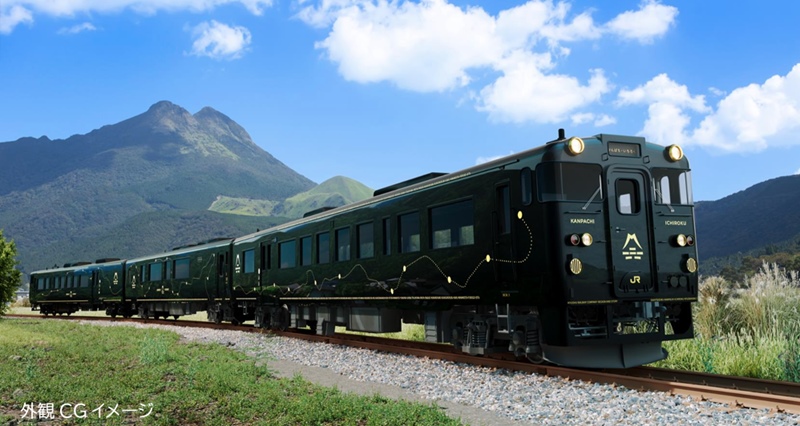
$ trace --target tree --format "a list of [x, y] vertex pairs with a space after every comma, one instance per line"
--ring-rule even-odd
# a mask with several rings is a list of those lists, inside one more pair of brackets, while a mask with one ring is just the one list
[[14, 300], [15, 293], [20, 284], [21, 272], [14, 267], [19, 263], [16, 259], [16, 247], [13, 240], [7, 242], [3, 236], [3, 232], [0, 228], [0, 315], [4, 314], [8, 308], [8, 304]]

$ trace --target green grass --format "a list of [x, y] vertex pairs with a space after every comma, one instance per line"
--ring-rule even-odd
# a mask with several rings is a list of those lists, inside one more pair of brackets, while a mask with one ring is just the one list
[[749, 377], [800, 382], [800, 281], [796, 272], [788, 272], [773, 265], [763, 264], [762, 270], [740, 283], [730, 282], [718, 277], [705, 278], [699, 285], [699, 302], [694, 306], [695, 340], [665, 342], [664, 346], [669, 352], [669, 358], [652, 365], [659, 367]]
[[84, 404], [88, 412], [101, 406], [118, 405], [118, 409], [138, 409], [141, 405], [153, 404], [152, 415], [140, 420], [141, 413], [92, 420], [104, 424], [122, 424], [134, 420], [147, 424], [172, 425], [194, 424], [203, 425], [257, 424], [297, 425], [314, 424], [338, 425], [353, 424], [460, 424], [457, 420], [449, 419], [437, 407], [394, 401], [378, 396], [362, 397], [312, 385], [301, 378], [279, 379], [274, 377], [266, 364], [262, 366], [244, 355], [221, 346], [180, 342], [177, 334], [160, 330], [82, 325], [70, 322], [22, 319], [5, 319], [0, 321], [0, 425], [21, 418], [23, 404], [53, 403], [56, 410], [63, 404]]

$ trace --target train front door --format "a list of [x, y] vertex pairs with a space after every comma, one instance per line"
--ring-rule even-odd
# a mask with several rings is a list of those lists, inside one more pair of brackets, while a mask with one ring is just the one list
[[608, 170], [608, 209], [613, 268], [614, 290], [617, 297], [635, 297], [653, 291], [655, 284], [651, 278], [657, 276], [654, 272], [652, 243], [650, 229], [652, 228], [649, 203], [649, 179], [646, 171], [632, 168], [617, 168]]

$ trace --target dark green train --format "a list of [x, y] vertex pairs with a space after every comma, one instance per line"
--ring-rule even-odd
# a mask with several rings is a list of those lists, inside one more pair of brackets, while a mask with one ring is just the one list
[[[460, 351], [477, 355], [508, 351], [536, 362], [548, 361], [567, 366], [625, 368], [664, 359], [661, 341], [693, 337], [691, 303], [697, 300], [697, 256], [689, 164], [679, 146], [662, 147], [634, 137], [601, 134], [590, 138], [565, 138], [561, 130], [559, 138], [540, 147], [451, 174], [430, 174], [376, 191], [373, 198], [342, 207], [311, 212], [301, 219], [235, 239], [223, 239], [141, 258], [40, 271], [32, 274], [32, 303], [44, 313], [70, 313], [80, 309], [105, 309], [109, 315], [164, 317], [207, 311], [209, 321], [254, 322], [256, 326], [280, 329], [306, 326], [321, 334], [332, 334], [335, 326], [376, 333], [399, 331], [402, 322], [424, 324], [427, 340], [450, 343]], [[69, 276], [87, 276], [86, 285], [70, 286]]]

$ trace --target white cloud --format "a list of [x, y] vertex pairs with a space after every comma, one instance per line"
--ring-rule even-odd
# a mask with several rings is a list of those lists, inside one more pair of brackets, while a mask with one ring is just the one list
[[209, 22], [204, 22], [193, 28], [192, 33], [195, 38], [192, 47], [191, 55], [204, 56], [219, 60], [225, 59], [230, 60], [240, 58], [251, 42], [251, 34], [247, 28], [240, 26], [232, 27], [213, 20]]
[[485, 157], [478, 157], [475, 162], [476, 165], [478, 165], [486, 163], [514, 154], [515, 153], [511, 150], [508, 154]]
[[84, 23], [72, 26], [73, 27], [67, 27], [61, 28], [58, 32], [58, 34], [63, 34], [68, 35], [77, 34], [81, 32], [88, 31], [95, 31], [97, 27], [88, 22], [84, 22]]
[[[761, 84], [753, 84], [735, 89], [717, 103], [713, 109], [706, 106], [703, 95], [692, 96], [685, 86], [679, 85], [663, 74], [656, 77], [649, 82], [632, 90], [619, 91], [618, 105], [648, 104], [648, 118], [641, 133], [657, 142], [666, 144], [677, 143], [709, 147], [721, 152], [756, 152], [771, 146], [799, 145], [800, 141], [794, 135], [800, 128], [800, 62], [785, 76], [773, 76]], [[700, 122], [694, 129], [689, 128], [694, 114]]]
[[674, 25], [679, 10], [673, 6], [666, 6], [661, 4], [655, 0], [645, 0], [640, 5], [640, 9], [636, 11], [627, 11], [619, 15], [606, 24], [606, 30], [620, 37], [630, 39], [635, 39], [642, 43], [651, 43], [654, 39], [663, 35]]
[[[312, 27], [330, 30], [326, 38], [316, 44], [337, 67], [344, 79], [359, 83], [387, 82], [403, 89], [419, 92], [442, 92], [473, 85], [479, 77], [493, 79], [479, 87], [468, 88], [476, 108], [489, 114], [491, 120], [499, 122], [528, 122], [551, 123], [561, 121], [583, 112], [613, 88], [601, 69], [589, 70], [584, 78], [552, 72], [560, 59], [571, 54], [567, 43], [595, 39], [610, 35], [647, 42], [665, 33], [674, 23], [678, 9], [647, 0], [635, 11], [627, 11], [606, 25], [595, 24], [590, 11], [574, 14], [569, 3], [546, 0], [531, 0], [493, 15], [476, 6], [458, 7], [444, 0], [396, 1], [372, 0], [299, 0], [300, 8], [297, 17]], [[595, 125], [606, 125], [616, 122], [610, 115], [594, 118]], [[644, 22], [646, 28], [634, 24]]]
[[573, 125], [579, 125], [587, 123], [592, 122], [595, 127], [602, 127], [613, 124], [614, 124], [618, 121], [613, 117], [606, 114], [582, 113], [578, 113], [570, 116], [571, 121]]
[[0, 6], [0, 34], [10, 34], [17, 25], [24, 23], [30, 24], [33, 23], [33, 16], [31, 11], [19, 5], [4, 5], [6, 4]]
[[161, 11], [183, 11], [200, 12], [209, 11], [219, 6], [234, 3], [241, 4], [254, 15], [261, 15], [264, 9], [272, 6], [274, 0], [54, 0], [4, 0], [0, 5], [0, 34], [10, 34], [16, 25], [23, 23], [32, 23], [34, 15], [41, 14], [57, 17], [72, 17], [78, 14], [111, 13], [129, 9], [142, 14], [151, 15]]
[[556, 123], [565, 119], [575, 110], [596, 101], [612, 88], [601, 70], [592, 70], [588, 85], [581, 85], [577, 78], [558, 74], [544, 74], [541, 70], [546, 67], [541, 65], [542, 59], [529, 54], [521, 54], [526, 58], [513, 58], [502, 62], [499, 66], [503, 73], [495, 82], [483, 88], [480, 93], [481, 101], [477, 106], [478, 110], [488, 112], [491, 119], [495, 121], [520, 123], [528, 121], [543, 123]]
[[793, 174], [797, 175], [800, 175], [800, 169], [799, 169]]

